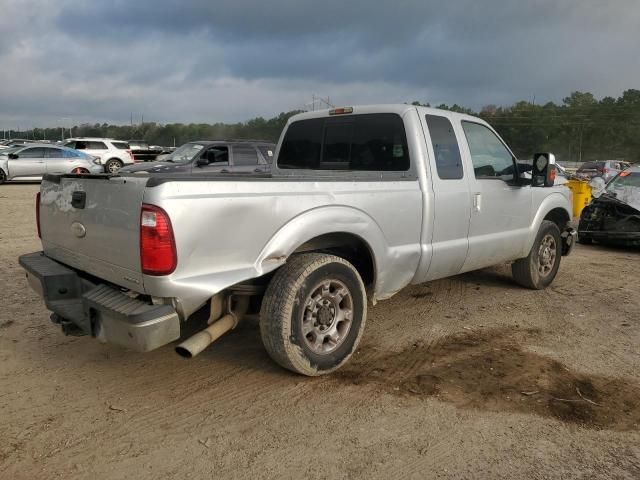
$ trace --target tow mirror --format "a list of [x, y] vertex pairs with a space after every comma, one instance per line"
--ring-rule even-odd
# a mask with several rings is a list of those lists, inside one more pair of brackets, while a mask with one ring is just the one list
[[532, 179], [532, 186], [537, 187], [550, 187], [554, 186], [556, 175], [556, 165], [555, 156], [550, 153], [536, 153], [533, 158]]
[[13, 159], [14, 160], [19, 158], [19, 155], [14, 153], [10, 153], [8, 156], [9, 159]]

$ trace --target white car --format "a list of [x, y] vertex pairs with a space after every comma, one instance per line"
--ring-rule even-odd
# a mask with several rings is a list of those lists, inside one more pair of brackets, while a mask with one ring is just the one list
[[104, 138], [97, 138], [81, 137], [67, 139], [64, 144], [67, 147], [82, 151], [99, 159], [106, 173], [114, 173], [124, 166], [134, 164], [134, 157], [127, 142]]

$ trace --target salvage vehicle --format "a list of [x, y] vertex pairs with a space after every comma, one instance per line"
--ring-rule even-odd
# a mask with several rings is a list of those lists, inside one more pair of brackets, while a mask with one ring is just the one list
[[0, 184], [7, 182], [27, 182], [40, 181], [45, 174], [71, 173], [75, 174], [88, 173], [101, 173], [103, 170], [98, 159], [79, 151], [60, 146], [56, 146], [39, 143], [28, 143], [24, 145], [0, 150]]
[[605, 161], [585, 162], [576, 172], [576, 177], [583, 179], [590, 179], [595, 177], [599, 177], [603, 178], [605, 182], [609, 181], [622, 171], [630, 166], [630, 163], [614, 160]]
[[268, 172], [271, 164], [276, 145], [268, 142], [257, 140], [214, 140], [212, 141], [194, 141], [183, 145], [162, 161], [155, 162], [125, 167], [121, 172], [128, 172], [156, 174], [172, 174], [205, 175], [216, 173]]
[[578, 228], [578, 242], [585, 244], [591, 244], [594, 240], [601, 243], [631, 245], [640, 245], [640, 167], [635, 166], [623, 171], [619, 175], [606, 185], [602, 193], [593, 190], [594, 199], [582, 212]]
[[199, 176], [117, 174], [97, 176], [46, 176], [36, 201], [38, 228], [44, 250], [19, 257], [30, 284], [42, 295], [53, 319], [66, 333], [91, 335], [100, 340], [146, 352], [179, 339], [188, 322], [207, 317], [202, 330], [175, 347], [184, 358], [196, 355], [245, 316], [259, 313], [261, 337], [268, 353], [281, 366], [304, 375], [324, 375], [342, 366], [356, 350], [366, 323], [368, 304], [390, 298], [405, 287], [511, 261], [514, 281], [529, 289], [544, 289], [555, 279], [562, 256], [570, 253], [576, 233], [568, 226], [571, 212], [571, 193], [565, 186], [554, 186], [554, 157], [550, 154], [536, 154], [529, 179], [521, 176], [514, 155], [489, 124], [478, 118], [441, 110], [405, 105], [381, 105], [338, 108], [301, 114], [291, 117], [281, 136], [270, 173], [235, 174]]

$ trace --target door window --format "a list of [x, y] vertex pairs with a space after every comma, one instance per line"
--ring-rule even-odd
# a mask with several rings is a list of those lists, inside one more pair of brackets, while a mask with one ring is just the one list
[[458, 143], [451, 122], [445, 117], [434, 115], [426, 115], [426, 120], [432, 143], [435, 157], [437, 172], [439, 177], [444, 180], [451, 179], [463, 179], [463, 167]]
[[475, 175], [477, 179], [500, 178], [504, 180], [510, 180], [514, 179], [515, 173], [515, 163], [514, 159], [509, 151], [500, 140], [490, 129], [483, 125], [471, 122], [462, 121], [462, 124], [470, 151]]
[[235, 166], [241, 166], [258, 165], [258, 159], [257, 152], [255, 148], [251, 146], [233, 146], [233, 162]]
[[90, 141], [86, 142], [86, 149], [91, 150], [107, 150], [107, 146], [103, 142], [97, 141]]
[[65, 157], [64, 152], [63, 150], [56, 148], [45, 148], [48, 158], [63, 158]]
[[19, 153], [19, 159], [25, 159], [44, 158], [45, 149], [40, 147], [35, 147], [33, 148], [28, 148], [24, 150]]
[[213, 148], [207, 149], [204, 153], [203, 151], [202, 157], [207, 159], [209, 165], [228, 165], [228, 147], [224, 146], [218, 146]]

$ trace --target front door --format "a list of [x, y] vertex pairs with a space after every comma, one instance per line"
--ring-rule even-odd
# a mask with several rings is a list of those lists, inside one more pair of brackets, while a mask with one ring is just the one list
[[29, 147], [17, 152], [18, 158], [9, 160], [9, 174], [11, 179], [34, 180], [38, 180], [46, 173], [45, 158], [45, 149], [41, 147]]
[[431, 178], [434, 194], [434, 206], [432, 232], [432, 258], [425, 278], [420, 281], [434, 280], [454, 275], [460, 272], [467, 257], [470, 210], [470, 196], [466, 170], [463, 164], [457, 136], [450, 119], [444, 116], [427, 114], [420, 120], [427, 123], [424, 129], [426, 134], [430, 161]]
[[199, 172], [204, 173], [219, 173], [217, 172], [227, 173], [231, 172], [231, 169], [229, 159], [229, 150], [227, 146], [220, 145], [220, 146], [217, 145], [207, 149], [201, 153], [200, 158], [206, 159], [208, 163], [206, 165], [196, 166], [195, 163], [192, 171], [194, 174]]
[[528, 239], [532, 204], [531, 186], [518, 186], [516, 159], [494, 131], [482, 124], [468, 121], [461, 121], [462, 127], [466, 140], [463, 144], [468, 165], [472, 166], [471, 184], [472, 208], [469, 232], [469, 251], [462, 271], [469, 271], [513, 260], [522, 256], [522, 250]]

